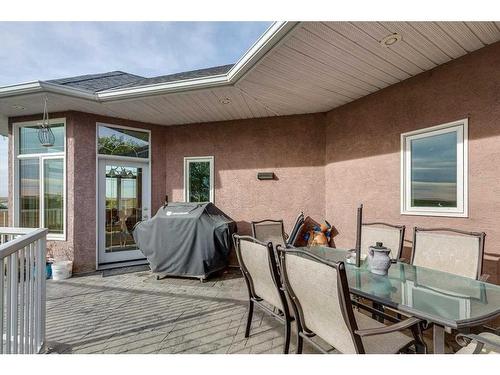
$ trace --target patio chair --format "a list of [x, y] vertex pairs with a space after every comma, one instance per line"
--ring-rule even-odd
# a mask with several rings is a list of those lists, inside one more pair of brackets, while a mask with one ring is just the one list
[[387, 248], [391, 249], [391, 258], [400, 259], [402, 254], [405, 230], [405, 225], [396, 225], [380, 222], [373, 222], [371, 223], [363, 223], [361, 226], [361, 247], [360, 252], [362, 257], [368, 254], [370, 246], [374, 246], [378, 242], [382, 242]]
[[489, 275], [482, 275], [482, 268], [485, 238], [486, 234], [483, 232], [468, 232], [454, 229], [444, 228], [423, 228], [415, 227], [413, 237], [413, 246], [411, 264], [485, 281]]
[[285, 246], [287, 243], [287, 239], [288, 235], [285, 233], [284, 228], [283, 220], [278, 220], [267, 219], [259, 221], [251, 221], [252, 233], [252, 237], [264, 243], [271, 242], [274, 246], [281, 245]]
[[454, 354], [500, 354], [500, 336], [493, 333], [488, 332], [484, 332], [477, 335], [475, 334], [458, 334], [456, 338], [457, 343], [463, 347]]
[[[410, 318], [390, 326], [385, 325], [365, 315], [354, 310], [351, 302], [344, 262], [333, 263], [315, 256], [308, 252], [296, 249], [285, 249], [278, 247], [284, 283], [288, 296], [292, 303], [297, 324], [297, 355], [302, 352], [303, 340], [306, 340], [320, 351], [328, 353], [312, 339], [316, 335], [342, 353], [397, 353], [408, 348], [413, 345], [417, 348], [425, 348], [420, 336], [420, 319]], [[399, 331], [405, 329], [411, 329], [413, 337], [406, 336]]]
[[284, 324], [285, 330], [285, 340], [283, 350], [283, 354], [288, 354], [290, 341], [291, 327], [291, 318], [290, 309], [280, 279], [274, 250], [271, 242], [266, 244], [252, 237], [246, 236], [239, 236], [235, 234], [233, 236], [238, 261], [247, 286], [249, 297], [249, 304], [246, 328], [245, 331], [245, 337], [249, 337], [251, 326], [254, 307], [254, 304]]
[[295, 222], [289, 237], [287, 241], [287, 245], [292, 246], [293, 246], [302, 226], [303, 226], [305, 219], [304, 214], [302, 211], [298, 216]]

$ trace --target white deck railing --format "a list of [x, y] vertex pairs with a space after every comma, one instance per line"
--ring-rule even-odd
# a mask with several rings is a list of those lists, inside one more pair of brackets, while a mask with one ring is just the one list
[[31, 353], [39, 353], [45, 343], [46, 287], [46, 243], [47, 229], [18, 228], [0, 227], [0, 313], [0, 354]]

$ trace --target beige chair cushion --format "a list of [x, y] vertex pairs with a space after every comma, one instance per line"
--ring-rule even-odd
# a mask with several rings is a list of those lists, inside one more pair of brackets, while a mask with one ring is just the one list
[[268, 250], [265, 246], [245, 240], [240, 240], [240, 249], [242, 260], [250, 275], [253, 282], [254, 289], [256, 294], [270, 304], [282, 310], [283, 310], [280, 298], [278, 292], [271, 275], [271, 271], [268, 254]]
[[[367, 354], [394, 354], [399, 352], [403, 348], [410, 344], [414, 340], [413, 337], [408, 336], [400, 332], [393, 332], [393, 333], [364, 337], [362, 339], [363, 345]], [[385, 325], [364, 314], [354, 311], [356, 320], [358, 325], [358, 329], [366, 329], [384, 327]]]
[[[476, 348], [477, 342], [473, 341], [472, 342], [455, 353], [458, 354], [473, 354], [473, 353]], [[500, 345], [500, 336], [487, 332], [483, 332], [478, 335], [487, 339]], [[495, 348], [489, 347], [486, 343], [483, 348], [479, 354], [500, 354]]]
[[277, 245], [286, 246], [286, 241], [283, 237], [283, 228], [281, 222], [277, 223], [273, 222], [265, 222], [263, 223], [254, 224], [254, 237], [258, 240], [265, 243], [271, 242], [275, 248]]
[[401, 240], [401, 231], [396, 228], [384, 227], [376, 225], [363, 225], [361, 232], [361, 255], [363, 256], [368, 254], [369, 248], [371, 246], [375, 246], [377, 242], [382, 242], [385, 247], [391, 249], [391, 258], [397, 258]]
[[[350, 331], [343, 316], [340, 303], [336, 269], [312, 260], [291, 254], [286, 256], [286, 268], [289, 283], [303, 311], [306, 327], [312, 331], [323, 340], [342, 353], [349, 354], [356, 353], [353, 339]], [[396, 353], [414, 339], [397, 332], [383, 335], [362, 338], [366, 353]], [[354, 312], [359, 328], [373, 328], [383, 326], [383, 324], [376, 321], [365, 315]]]
[[415, 265], [472, 278], [476, 278], [477, 274], [480, 248], [480, 242], [478, 237], [458, 234], [449, 234], [421, 231], [417, 231], [416, 235], [413, 264]]
[[355, 353], [354, 343], [349, 330], [343, 317], [338, 296], [337, 281], [337, 271], [333, 268], [315, 261], [291, 254], [286, 256], [286, 268], [289, 283], [299, 302], [303, 312], [306, 326], [325, 341], [338, 350], [344, 353]]

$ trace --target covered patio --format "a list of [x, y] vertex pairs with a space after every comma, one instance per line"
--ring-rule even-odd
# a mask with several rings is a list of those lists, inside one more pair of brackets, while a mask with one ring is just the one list
[[[283, 339], [281, 323], [257, 310], [253, 318], [252, 335], [248, 338], [244, 337], [248, 299], [245, 283], [238, 269], [232, 269], [204, 283], [192, 279], [172, 278], [158, 280], [145, 266], [139, 270], [129, 269], [124, 272], [109, 271], [58, 282], [52, 281], [47, 282], [47, 347], [49, 352], [65, 354], [101, 353], [105, 354], [118, 353], [164, 354], [169, 353], [202, 353], [239, 354], [282, 353]], [[312, 347], [306, 346], [304, 353], [315, 353]]]
[[[500, 246], [498, 181], [500, 176], [500, 131], [497, 124], [500, 113], [500, 24], [496, 22], [275, 22], [235, 64], [149, 78], [117, 71], [0, 87], [0, 112], [9, 140], [8, 225], [0, 230], [1, 301], [7, 312], [2, 320], [2, 346], [13, 352], [85, 353], [275, 353], [301, 351], [301, 340], [314, 337], [318, 346], [304, 341], [303, 353], [334, 352], [365, 353], [364, 340], [383, 353], [416, 352], [453, 353], [460, 349], [454, 341], [458, 331], [498, 333], [500, 306]], [[223, 270], [205, 281], [173, 277], [158, 280], [145, 264], [154, 265], [137, 238], [138, 228], [165, 219], [142, 235], [152, 243], [152, 256], [175, 249], [161, 260], [176, 266], [182, 250], [186, 264], [194, 260], [193, 247], [183, 245], [196, 238], [200, 264], [214, 263], [219, 253], [206, 251], [210, 243], [224, 244]], [[204, 232], [184, 232], [173, 220], [200, 223], [190, 207], [175, 212], [173, 205], [216, 205], [234, 229], [213, 225]], [[44, 280], [47, 254], [58, 264], [69, 264], [75, 277], [62, 281]], [[259, 238], [254, 227], [267, 221], [279, 225], [278, 233]], [[373, 265], [374, 248], [385, 255], [382, 271]], [[295, 284], [289, 281], [285, 258], [295, 263]], [[52, 130], [53, 141], [44, 145], [39, 135]], [[297, 227], [295, 242], [283, 230]], [[317, 332], [306, 327], [306, 320], [316, 322]], [[160, 235], [179, 240], [174, 247]], [[270, 315], [252, 307], [261, 303]], [[175, 269], [183, 276], [200, 276]], [[387, 339], [370, 341], [376, 335]]]

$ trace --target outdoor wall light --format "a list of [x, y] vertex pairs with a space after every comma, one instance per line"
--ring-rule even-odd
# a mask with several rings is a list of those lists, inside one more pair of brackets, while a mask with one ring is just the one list
[[402, 40], [402, 39], [401, 35], [397, 33], [393, 33], [383, 38], [380, 42], [380, 44], [384, 47], [390, 47]]
[[258, 180], [274, 180], [275, 178], [275, 176], [273, 172], [258, 172], [257, 175]]

